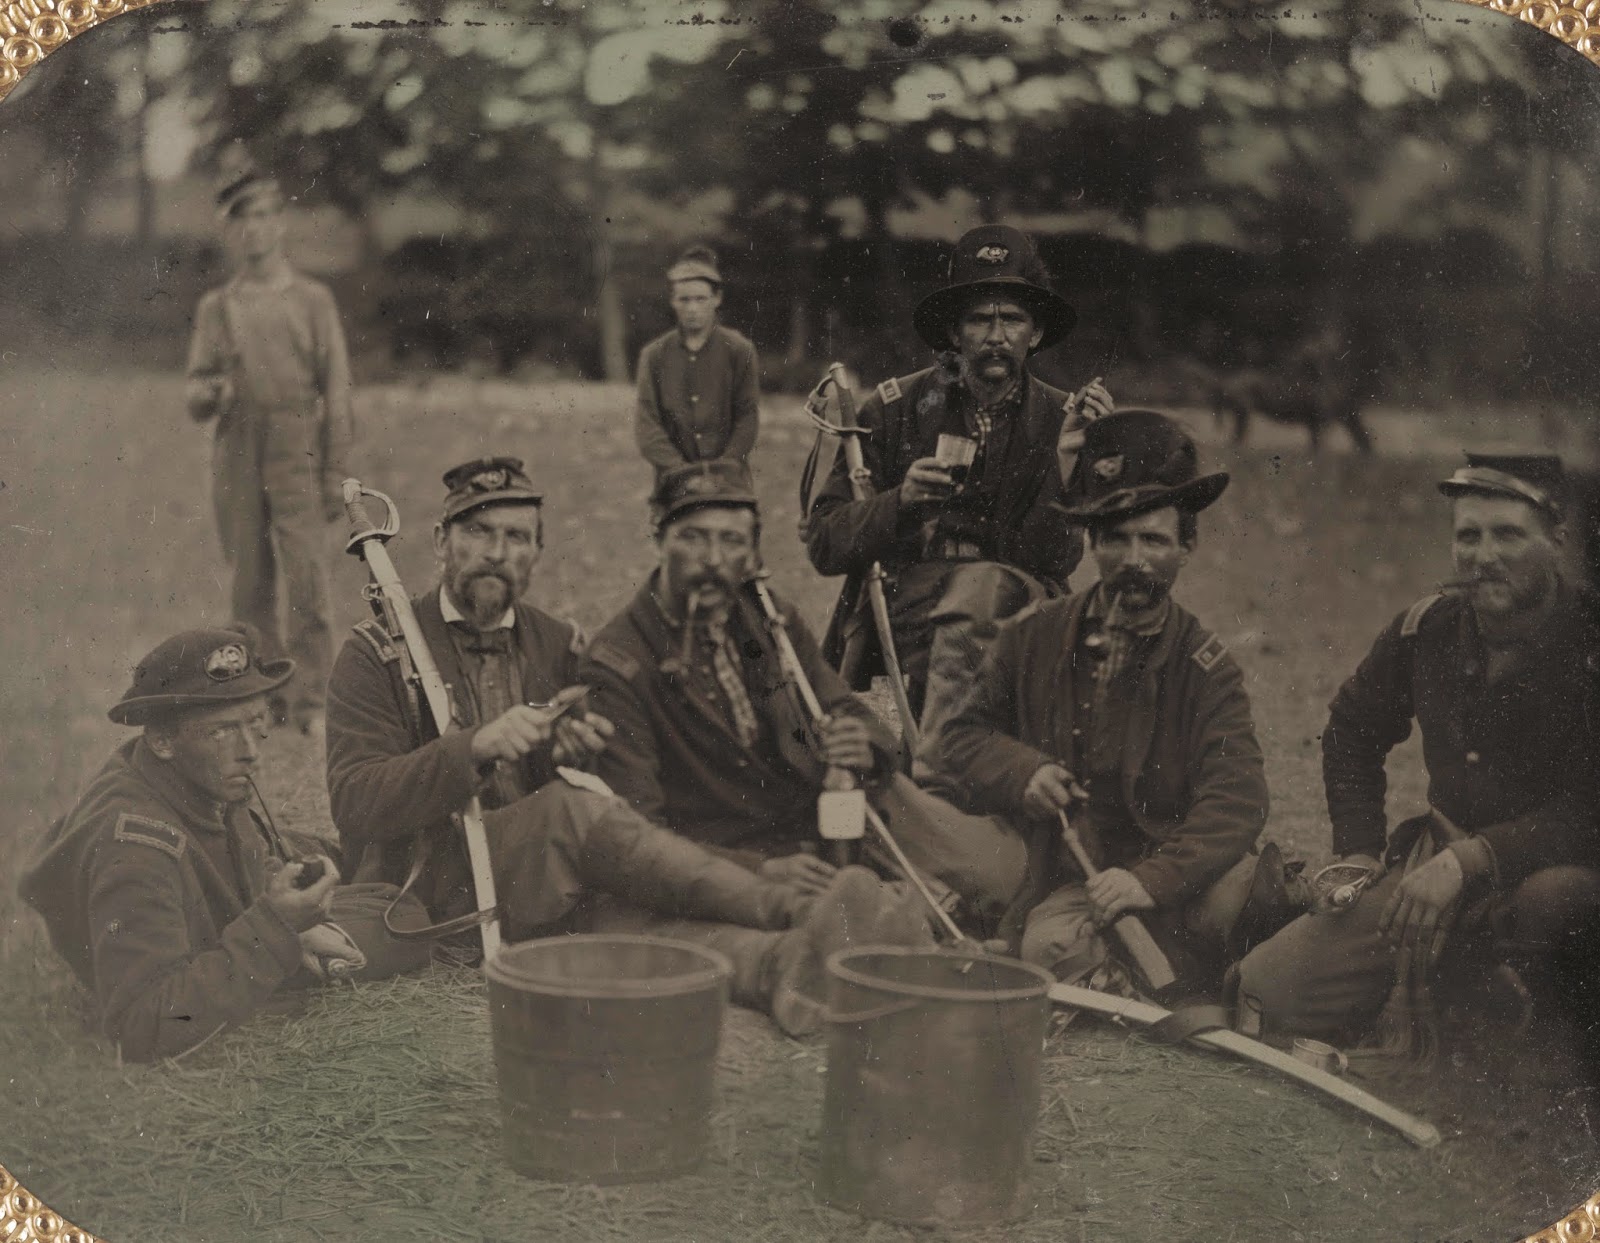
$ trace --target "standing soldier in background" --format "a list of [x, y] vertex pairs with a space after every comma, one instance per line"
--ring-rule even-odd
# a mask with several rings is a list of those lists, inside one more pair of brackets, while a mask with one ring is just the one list
[[[299, 667], [292, 704], [275, 695], [271, 708], [279, 724], [291, 719], [307, 734], [319, 727], [331, 658], [323, 527], [342, 513], [339, 492], [352, 437], [349, 357], [335, 302], [327, 287], [294, 271], [284, 253], [284, 201], [277, 181], [244, 163], [222, 179], [217, 201], [224, 238], [238, 263], [234, 278], [200, 299], [187, 363], [187, 406], [196, 421], [217, 420], [213, 460], [213, 501], [223, 551], [233, 569], [232, 606], [235, 618], [253, 625], [262, 635], [268, 659], [288, 652]], [[282, 573], [288, 613], [287, 636], [281, 622], [278, 579]]]
[[688, 463], [727, 458], [745, 465], [756, 441], [759, 412], [759, 359], [751, 340], [718, 322], [723, 282], [712, 250], [698, 245], [687, 250], [667, 272], [671, 304], [678, 326], [647, 344], [640, 354], [637, 377], [636, 437], [641, 452], [655, 469], [657, 483], [665, 472]]
[[1028, 236], [1009, 226], [989, 225], [970, 230], [956, 244], [946, 286], [923, 299], [913, 317], [918, 336], [939, 355], [939, 365], [881, 384], [860, 410], [863, 456], [875, 496], [855, 501], [845, 457], [840, 454], [812, 507], [804, 531], [811, 562], [824, 575], [848, 574], [822, 648], [854, 689], [866, 690], [878, 663], [864, 585], [870, 565], [880, 561], [889, 578], [888, 605], [893, 635], [925, 737], [957, 706], [997, 622], [1037, 599], [1061, 593], [1082, 556], [1083, 538], [1057, 503], [1074, 466], [1081, 427], [1115, 405], [1098, 379], [1072, 397], [1030, 375], [1026, 359], [1064, 338], [1077, 320], [1074, 310], [1047, 286], [1048, 275]]

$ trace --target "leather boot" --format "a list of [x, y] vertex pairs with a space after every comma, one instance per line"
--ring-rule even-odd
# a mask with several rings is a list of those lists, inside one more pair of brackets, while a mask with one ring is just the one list
[[583, 834], [576, 869], [585, 886], [605, 891], [657, 914], [673, 918], [719, 921], [754, 929], [776, 931], [789, 928], [805, 911], [808, 899], [790, 886], [767, 881], [745, 868], [671, 832], [653, 826], [620, 800], [604, 799]]
[[771, 959], [771, 1012], [780, 1029], [794, 1038], [814, 1034], [823, 1024], [826, 983], [825, 963], [830, 955], [841, 949], [864, 945], [933, 946], [934, 939], [927, 917], [920, 911], [920, 896], [884, 885], [868, 869], [849, 866], [838, 873], [806, 913], [802, 923], [779, 939]]

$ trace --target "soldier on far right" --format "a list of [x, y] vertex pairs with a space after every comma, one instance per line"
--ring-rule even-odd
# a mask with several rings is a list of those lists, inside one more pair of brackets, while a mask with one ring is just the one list
[[[1248, 954], [1236, 968], [1237, 1026], [1246, 1033], [1358, 1041], [1387, 1052], [1427, 1055], [1437, 1044], [1428, 983], [1487, 984], [1515, 997], [1525, 1026], [1533, 1003], [1571, 995], [1587, 976], [1582, 960], [1600, 912], [1600, 597], [1565, 577], [1560, 565], [1565, 537], [1562, 464], [1556, 456], [1467, 454], [1468, 464], [1437, 486], [1451, 501], [1455, 580], [1394, 618], [1335, 698], [1322, 742], [1326, 796], [1340, 871], [1318, 906]], [[1411, 734], [1413, 720], [1420, 729], [1430, 806], [1387, 831], [1385, 758]]]

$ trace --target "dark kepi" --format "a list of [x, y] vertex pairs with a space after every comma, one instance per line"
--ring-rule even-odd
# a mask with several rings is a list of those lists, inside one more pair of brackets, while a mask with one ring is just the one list
[[1160, 412], [1148, 409], [1121, 410], [1093, 421], [1084, 430], [1075, 484], [1062, 507], [1069, 516], [1088, 526], [1101, 526], [1169, 507], [1185, 512], [1197, 513], [1214, 503], [1230, 483], [1226, 471], [1200, 475], [1195, 442], [1179, 422]]
[[542, 504], [542, 496], [534, 487], [526, 473], [522, 459], [506, 456], [493, 456], [475, 459], [452, 468], [444, 474], [443, 481], [448, 491], [441, 521], [446, 524], [473, 510], [494, 504]]
[[951, 347], [950, 332], [968, 299], [977, 294], [988, 294], [1016, 302], [1029, 311], [1043, 335], [1035, 350], [1047, 348], [1065, 337], [1077, 321], [1074, 309], [1048, 287], [1048, 274], [1030, 238], [1018, 229], [1003, 225], [987, 225], [968, 231], [957, 243], [950, 261], [947, 286], [926, 296], [917, 307], [912, 320], [920, 338], [937, 352]]
[[1489, 454], [1466, 452], [1467, 464], [1438, 485], [1440, 492], [1451, 498], [1463, 495], [1483, 495], [1525, 501], [1555, 520], [1560, 521], [1563, 515], [1562, 495], [1565, 485], [1565, 476], [1561, 457], [1550, 454]]
[[729, 459], [713, 459], [676, 467], [663, 475], [651, 500], [652, 519], [658, 528], [683, 513], [706, 506], [737, 507], [758, 509], [759, 505], [749, 471], [742, 463]]

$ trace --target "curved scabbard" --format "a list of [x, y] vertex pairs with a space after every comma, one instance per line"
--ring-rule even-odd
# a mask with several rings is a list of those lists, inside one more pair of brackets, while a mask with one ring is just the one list
[[[902, 735], [907, 752], [915, 752], [919, 742], [918, 723], [912, 710], [892, 630], [883, 583], [884, 573], [880, 562], [874, 562], [867, 573], [865, 584], [883, 663], [901, 722]], [[829, 378], [837, 391], [844, 452], [854, 497], [858, 502], [871, 499], [859, 434], [851, 434], [858, 429], [855, 401], [842, 365], [834, 362], [829, 369]]]
[[[348, 548], [362, 557], [413, 663], [435, 729], [442, 737], [454, 723], [448, 692], [384, 543], [398, 530], [393, 503], [387, 497], [363, 488], [355, 478], [343, 481], [343, 501], [353, 530]], [[496, 892], [480, 802], [475, 795], [459, 816], [467, 847], [478, 911], [425, 929], [397, 930], [389, 922], [390, 911], [385, 911], [385, 927], [399, 939], [423, 939], [447, 935], [480, 924], [485, 963], [497, 956], [500, 944]], [[391, 519], [380, 528], [371, 521], [361, 497], [375, 495], [389, 506]], [[410, 891], [423, 866], [427, 852], [418, 845], [403, 893]]]

